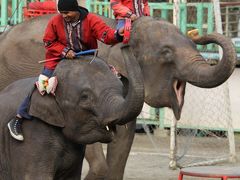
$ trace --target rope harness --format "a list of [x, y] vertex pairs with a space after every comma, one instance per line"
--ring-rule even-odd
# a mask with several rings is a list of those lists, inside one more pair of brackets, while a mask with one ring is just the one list
[[130, 38], [131, 24], [131, 19], [127, 18], [126, 17], [125, 22], [124, 31], [123, 44], [127, 44], [129, 42]]

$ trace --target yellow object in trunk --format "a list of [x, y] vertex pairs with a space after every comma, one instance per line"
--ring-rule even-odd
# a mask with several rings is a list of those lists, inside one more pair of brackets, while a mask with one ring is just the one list
[[196, 37], [200, 35], [199, 34], [198, 29], [195, 29], [191, 30], [187, 32], [187, 36], [191, 38], [191, 39]]

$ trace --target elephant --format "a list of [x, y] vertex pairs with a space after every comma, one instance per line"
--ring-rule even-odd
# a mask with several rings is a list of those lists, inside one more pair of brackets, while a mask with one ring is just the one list
[[[33, 88], [37, 78], [35, 77], [17, 80], [8, 86], [0, 92], [0, 110], [1, 114], [0, 125], [0, 177], [4, 180], [19, 180], [17, 179], [27, 180], [31, 179], [38, 180], [50, 180], [54, 179], [59, 180], [80, 180], [81, 176], [81, 170], [86, 144], [91, 144], [97, 142], [107, 143], [111, 142], [114, 136], [114, 127], [118, 124], [122, 125], [126, 123], [141, 112], [144, 100], [144, 89], [141, 75], [141, 71], [135, 60], [126, 59], [126, 68], [130, 70], [129, 86], [127, 94], [123, 91], [123, 84], [117, 76], [113, 74], [106, 62], [99, 58], [93, 59], [91, 55], [74, 60], [64, 60], [60, 62], [54, 72], [58, 80], [58, 84], [55, 95], [48, 94], [43, 96], [38, 92], [37, 88]], [[28, 113], [32, 116], [32, 120], [25, 120], [23, 124], [23, 129], [26, 139], [22, 142], [17, 141], [8, 133], [7, 124], [10, 118], [14, 116], [17, 108], [21, 102], [32, 89], [31, 102]], [[129, 54], [129, 47], [123, 47], [123, 51]]]
[[[231, 75], [235, 67], [237, 60], [235, 49], [230, 39], [220, 34], [216, 33], [209, 34], [201, 37], [200, 36], [190, 39], [181, 33], [175, 25], [163, 20], [158, 20], [151, 17], [141, 17], [132, 24], [131, 37], [129, 43], [142, 71], [144, 81], [145, 101], [147, 104], [155, 108], [168, 107], [172, 109], [176, 119], [179, 120], [184, 102], [185, 87], [187, 82], [198, 87], [205, 88], [213, 88], [225, 82]], [[106, 159], [101, 152], [102, 146], [98, 143], [88, 146], [85, 156], [90, 165], [90, 169], [85, 179], [98, 179], [98, 178], [114, 180], [123, 180], [124, 170], [134, 137], [136, 123], [136, 119], [128, 123], [128, 129], [121, 126], [117, 126], [117, 134], [112, 142], [107, 145], [107, 154]], [[100, 51], [99, 56], [107, 60], [108, 63], [113, 64], [116, 68], [123, 76], [128, 77], [124, 67], [123, 59], [118, 45], [110, 48], [104, 44], [100, 43], [99, 47]], [[210, 43], [214, 43], [221, 46], [223, 50], [223, 56], [217, 65], [213, 66], [207, 63], [196, 48], [196, 44], [204, 45]], [[108, 18], [102, 17], [107, 24], [113, 27], [115, 26], [114, 20]]]
[[[156, 108], [165, 107], [170, 107], [173, 111], [176, 119], [180, 119], [182, 107], [184, 103], [184, 98], [186, 82], [202, 88], [213, 88], [225, 82], [231, 75], [235, 67], [237, 59], [235, 49], [229, 38], [217, 33], [214, 33], [190, 39], [180, 32], [178, 28], [169, 22], [151, 17], [140, 17], [132, 25], [131, 35], [129, 45], [140, 67], [143, 76], [145, 97], [144, 101], [151, 106]], [[18, 25], [4, 35], [0, 43], [2, 43], [0, 53], [1, 57], [0, 68], [4, 68], [0, 75], [6, 76], [0, 79], [0, 87], [4, 86], [14, 78], [18, 78], [24, 76], [28, 76], [35, 73], [39, 67], [36, 61], [45, 58], [40, 56], [40, 51], [43, 51], [40, 35], [42, 35], [46, 24], [50, 16], [44, 16], [23, 23]], [[97, 143], [86, 147], [86, 158], [90, 164], [90, 169], [86, 179], [123, 179], [124, 170], [134, 137], [136, 122], [136, 116], [133, 121], [129, 122], [126, 126], [117, 126], [117, 132], [112, 142], [108, 144], [106, 160], [103, 153], [101, 145]], [[120, 44], [113, 46], [107, 46], [99, 42], [99, 52], [98, 56], [104, 59], [110, 64], [114, 65], [121, 74], [128, 79], [128, 74], [125, 69], [124, 64], [123, 57], [119, 48]], [[213, 66], [207, 63], [196, 48], [196, 44], [206, 45], [204, 44], [214, 43], [221, 46], [223, 50], [223, 55], [218, 64]], [[9, 47], [16, 46], [16, 51], [21, 52], [21, 56], [18, 58], [18, 62], [12, 61], [11, 57], [16, 59], [16, 54], [9, 53]], [[110, 27], [115, 27], [116, 23], [115, 20], [100, 16]], [[29, 30], [22, 37], [16, 36], [22, 32], [26, 32], [25, 28]], [[125, 81], [126, 87], [128, 86], [127, 80]], [[12, 77], [13, 71], [15, 77]], [[22, 71], [19, 71], [21, 66]]]

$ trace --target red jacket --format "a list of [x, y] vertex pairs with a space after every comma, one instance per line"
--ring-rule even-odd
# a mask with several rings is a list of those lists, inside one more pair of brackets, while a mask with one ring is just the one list
[[[114, 44], [119, 42], [116, 37], [116, 31], [107, 26], [99, 17], [91, 13], [87, 13], [85, 17], [80, 21], [81, 25], [81, 29], [79, 30], [80, 34], [80, 41], [84, 48], [81, 50], [97, 49], [97, 40], [99, 40], [106, 44]], [[45, 44], [46, 52], [46, 59], [49, 59], [59, 57], [59, 58], [63, 57], [64, 53], [69, 46], [69, 43], [66, 37], [66, 33], [67, 33], [65, 28], [66, 24], [62, 16], [59, 14], [51, 18], [46, 28], [43, 40]], [[44, 66], [49, 69], [54, 70], [59, 61], [47, 61]]]
[[148, 4], [148, 0], [110, 0], [110, 4], [112, 9], [113, 9], [114, 13], [113, 13], [116, 19], [130, 18], [131, 14], [135, 14], [139, 17], [144, 16], [149, 16], [150, 14], [150, 12]]

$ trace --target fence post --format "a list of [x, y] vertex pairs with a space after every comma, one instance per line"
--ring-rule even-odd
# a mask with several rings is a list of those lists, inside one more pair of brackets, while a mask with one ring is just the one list
[[174, 0], [173, 11], [173, 24], [177, 26], [178, 28], [180, 24], [180, 16], [179, 18], [180, 12], [180, 0]]
[[19, 3], [18, 6], [18, 22], [16, 23], [21, 23], [23, 20], [23, 7], [27, 5], [26, 4], [23, 0], [21, 0], [17, 3]]
[[1, 26], [7, 26], [8, 12], [7, 13], [8, 9], [8, 0], [1, 0]]
[[[211, 3], [207, 5], [208, 12], [207, 25], [207, 34], [209, 34], [213, 32], [214, 30], [214, 25], [213, 18], [214, 20], [213, 12], [214, 14], [213, 9], [213, 4]], [[207, 50], [213, 50], [213, 44], [209, 44], [208, 46], [207, 44]]]
[[12, 16], [11, 14], [12, 18], [11, 16], [11, 22], [10, 23], [14, 25], [17, 24], [17, 19], [18, 9], [17, 4], [18, 6], [18, 0], [12, 0]]
[[180, 28], [182, 33], [186, 34], [187, 30], [187, 7], [186, 3], [181, 3], [180, 6]]
[[90, 0], [85, 0], [85, 6], [91, 13], [91, 7]]
[[[174, 116], [171, 122], [170, 133], [170, 150], [169, 159], [170, 157], [169, 167], [172, 169], [176, 169], [177, 167], [177, 158], [176, 160], [177, 152], [177, 121], [175, 117], [176, 116]], [[179, 27], [180, 23], [180, 0], [174, 0], [173, 20], [173, 24]]]

